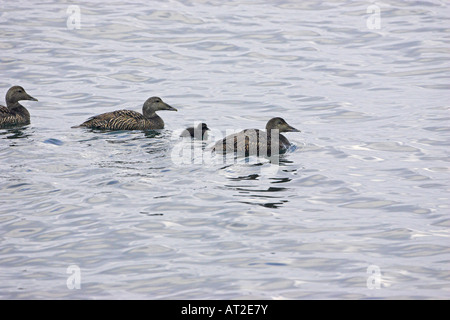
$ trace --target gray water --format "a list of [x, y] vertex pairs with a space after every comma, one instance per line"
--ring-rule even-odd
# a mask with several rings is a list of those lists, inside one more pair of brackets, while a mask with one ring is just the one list
[[[0, 5], [0, 102], [11, 85], [21, 85], [40, 102], [23, 101], [32, 115], [31, 124], [22, 128], [0, 130], [0, 299], [308, 299], [450, 299], [450, 183], [449, 4], [445, 1], [406, 1], [386, 0], [377, 4], [380, 15], [367, 10], [372, 1], [187, 1], [79, 2], [50, 0], [46, 1], [3, 1]], [[279, 115], [303, 132], [286, 134], [294, 146], [276, 165], [263, 158], [238, 159], [232, 162], [206, 161], [207, 148], [229, 130], [264, 127], [268, 119]], [[149, 96], [160, 96], [179, 112], [159, 112], [167, 124], [163, 131], [99, 132], [71, 128], [95, 114], [120, 109], [140, 110]], [[180, 130], [203, 120], [213, 129], [207, 141], [193, 141], [194, 152], [180, 159], [175, 150], [191, 148], [191, 141], [177, 138]], [[69, 5], [78, 5], [80, 21]]]

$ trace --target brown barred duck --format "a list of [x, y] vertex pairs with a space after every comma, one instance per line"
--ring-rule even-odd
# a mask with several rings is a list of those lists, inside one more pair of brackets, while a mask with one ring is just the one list
[[12, 86], [7, 92], [5, 100], [6, 100], [6, 107], [0, 105], [0, 128], [15, 126], [26, 125], [30, 124], [30, 115], [27, 109], [18, 102], [24, 100], [39, 101], [31, 96], [20, 86]]
[[161, 98], [157, 97], [151, 97], [144, 102], [142, 114], [138, 112], [130, 110], [119, 110], [98, 115], [90, 118], [80, 125], [72, 128], [86, 127], [87, 128], [105, 130], [143, 130], [164, 129], [164, 122], [162, 118], [155, 113], [161, 110], [177, 111], [177, 109], [163, 102]]

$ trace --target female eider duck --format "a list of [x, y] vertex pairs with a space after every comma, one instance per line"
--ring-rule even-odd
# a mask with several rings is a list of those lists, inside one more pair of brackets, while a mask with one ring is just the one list
[[39, 101], [32, 97], [20, 86], [13, 86], [7, 91], [5, 101], [6, 99], [6, 107], [0, 105], [0, 128], [12, 126], [22, 125], [26, 125], [30, 124], [30, 115], [27, 109], [18, 102], [24, 100]]
[[211, 130], [208, 128], [206, 123], [199, 123], [197, 127], [190, 127], [186, 129], [181, 133], [180, 137], [187, 137], [203, 139], [207, 139], [207, 131]]
[[214, 145], [213, 150], [217, 153], [223, 153], [233, 152], [241, 156], [257, 155], [262, 156], [268, 156], [285, 153], [290, 146], [289, 140], [280, 133], [283, 132], [299, 132], [301, 131], [291, 126], [283, 119], [278, 117], [269, 120], [266, 125], [266, 131], [262, 131], [257, 129], [246, 129], [240, 132], [228, 136]]
[[130, 110], [119, 110], [98, 115], [90, 118], [79, 126], [74, 126], [73, 128], [85, 127], [87, 128], [105, 130], [143, 130], [164, 129], [164, 120], [156, 114], [156, 111], [163, 110], [177, 111], [177, 109], [172, 107], [164, 102], [158, 97], [151, 97], [144, 102], [142, 114], [138, 112]]

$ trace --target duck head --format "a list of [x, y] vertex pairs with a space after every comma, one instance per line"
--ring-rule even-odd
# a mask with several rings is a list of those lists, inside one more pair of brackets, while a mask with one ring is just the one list
[[157, 111], [162, 110], [177, 111], [177, 109], [173, 107], [162, 101], [162, 99], [158, 97], [152, 97], [148, 99], [144, 102], [143, 109], [143, 114], [146, 116], [152, 116]]
[[20, 86], [12, 86], [7, 92], [5, 100], [6, 100], [7, 105], [9, 108], [13, 108], [15, 106], [19, 105], [18, 102], [24, 100], [38, 101], [37, 99], [31, 96]]
[[283, 118], [277, 117], [275, 118], [270, 119], [266, 125], [266, 130], [268, 131], [274, 129], [278, 129], [280, 133], [285, 132], [301, 132], [301, 131], [289, 125]]

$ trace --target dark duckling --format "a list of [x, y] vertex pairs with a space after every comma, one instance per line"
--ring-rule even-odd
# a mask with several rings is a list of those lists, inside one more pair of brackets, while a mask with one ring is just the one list
[[26, 125], [30, 124], [30, 115], [27, 109], [18, 102], [24, 100], [39, 101], [32, 97], [20, 86], [12, 86], [7, 92], [5, 100], [6, 100], [6, 107], [0, 105], [0, 128], [5, 127], [15, 126], [22, 125]]
[[290, 146], [290, 141], [280, 132], [300, 132], [299, 130], [291, 126], [283, 119], [279, 117], [275, 117], [268, 121], [266, 125], [266, 131], [255, 129], [246, 129], [240, 132], [228, 136], [214, 144], [213, 151], [220, 153], [234, 152], [242, 156], [256, 155], [263, 156], [268, 156], [285, 153]]
[[130, 110], [119, 110], [98, 115], [90, 118], [80, 125], [72, 128], [84, 127], [93, 129], [110, 130], [143, 130], [164, 129], [164, 120], [156, 114], [156, 111], [163, 110], [177, 111], [177, 109], [172, 107], [164, 102], [158, 97], [151, 97], [144, 102], [143, 109], [143, 114]]
[[190, 127], [186, 129], [181, 133], [180, 137], [188, 137], [195, 138], [199, 137], [201, 139], [207, 139], [207, 131], [211, 130], [208, 128], [206, 123], [199, 123], [197, 127]]

